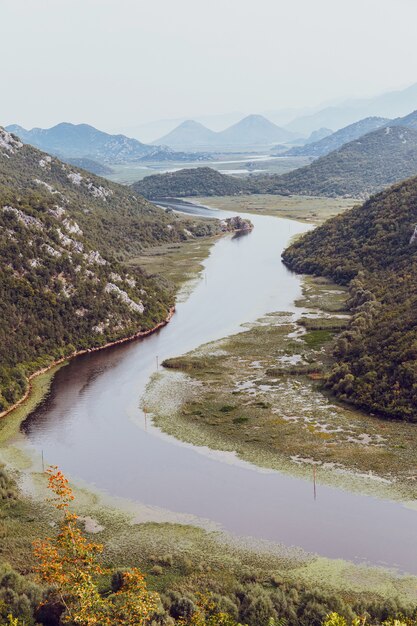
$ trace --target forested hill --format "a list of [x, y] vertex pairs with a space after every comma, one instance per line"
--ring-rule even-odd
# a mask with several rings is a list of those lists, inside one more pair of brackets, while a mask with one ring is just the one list
[[134, 193], [132, 189], [117, 185], [61, 162], [32, 147], [24, 145], [14, 136], [0, 128], [0, 412], [16, 401], [26, 389], [28, 375], [56, 359], [80, 349], [98, 346], [152, 327], [165, 318], [173, 301], [173, 294], [153, 278], [148, 277], [137, 268], [127, 270], [123, 262], [146, 246], [165, 241], [179, 241], [189, 236], [190, 231], [200, 234], [201, 226], [167, 214]]
[[240, 179], [225, 175], [213, 169], [206, 167], [196, 167], [198, 168], [185, 169], [175, 172], [148, 176], [132, 185], [133, 189], [147, 198], [154, 199], [170, 197], [204, 196], [221, 195], [235, 195], [243, 192], [246, 188], [246, 183]]
[[365, 198], [395, 183], [417, 174], [417, 131], [410, 128], [398, 127], [388, 127], [379, 129], [345, 145], [341, 148], [312, 162], [311, 164], [279, 176], [259, 176], [250, 179], [250, 188], [253, 193], [283, 193], [320, 196], [347, 196]]
[[339, 398], [386, 416], [417, 421], [417, 238], [412, 237], [417, 223], [417, 178], [413, 178], [373, 197], [364, 204], [330, 220], [289, 247], [283, 254], [284, 262], [295, 271], [327, 276], [343, 284], [350, 283], [351, 298], [350, 305], [354, 313], [350, 326], [338, 339], [335, 354], [337, 362], [326, 383]]
[[247, 194], [291, 194], [334, 197], [341, 196], [355, 197], [363, 199], [396, 183], [417, 174], [417, 130], [398, 126], [381, 128], [343, 146], [305, 166], [281, 175], [255, 175], [245, 178], [238, 178], [223, 174], [213, 169], [206, 167], [181, 170], [177, 172], [149, 176], [134, 184], [133, 188], [139, 193], [150, 199], [173, 197]]

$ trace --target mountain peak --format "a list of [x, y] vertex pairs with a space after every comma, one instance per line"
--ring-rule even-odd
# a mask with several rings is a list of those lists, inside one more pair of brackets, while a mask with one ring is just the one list
[[268, 145], [279, 142], [284, 142], [294, 138], [292, 133], [281, 128], [260, 114], [250, 114], [238, 122], [218, 134], [224, 144], [245, 146], [258, 145]]
[[201, 123], [191, 119], [182, 122], [177, 128], [191, 129], [195, 128], [196, 129], [202, 129], [209, 130], [208, 128]]

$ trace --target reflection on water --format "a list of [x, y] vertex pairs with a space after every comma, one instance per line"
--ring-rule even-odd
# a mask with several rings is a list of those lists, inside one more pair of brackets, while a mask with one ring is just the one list
[[[244, 463], [230, 463], [230, 459], [214, 455], [159, 434], [155, 428], [146, 430], [140, 426], [144, 421], [139, 405], [141, 396], [150, 376], [156, 370], [156, 360], [179, 355], [204, 343], [238, 331], [241, 323], [255, 320], [266, 312], [295, 310], [293, 303], [300, 293], [299, 278], [287, 270], [280, 262], [281, 251], [292, 236], [306, 230], [307, 226], [270, 217], [248, 216], [255, 224], [254, 232], [242, 237], [227, 236], [216, 243], [205, 265], [205, 279], [200, 281], [187, 301], [180, 304], [170, 325], [142, 340], [114, 347], [109, 350], [79, 357], [57, 373], [49, 397], [23, 424], [30, 446], [43, 451], [47, 462], [57, 464], [72, 477], [81, 479], [113, 495], [214, 521], [232, 533], [295, 545], [330, 557], [397, 566], [405, 571], [417, 573], [417, 546], [415, 539], [417, 513], [398, 504], [350, 493], [339, 489], [321, 486], [315, 501], [311, 482], [274, 472], [266, 472]], [[222, 217], [227, 214], [203, 208], [196, 209], [177, 202], [177, 209], [200, 214]]]

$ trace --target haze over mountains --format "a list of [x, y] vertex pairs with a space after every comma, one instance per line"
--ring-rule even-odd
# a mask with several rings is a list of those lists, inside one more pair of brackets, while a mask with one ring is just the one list
[[364, 118], [371, 117], [380, 117], [395, 118], [405, 116], [408, 112], [417, 108], [417, 83], [402, 90], [391, 91], [377, 96], [365, 99], [353, 99], [345, 101], [337, 105], [325, 107], [314, 113], [297, 117], [285, 126], [288, 130], [305, 135], [309, 134], [318, 128], [325, 126], [337, 130]]
[[157, 140], [155, 144], [166, 145], [176, 150], [207, 149], [219, 150], [232, 148], [241, 149], [248, 147], [260, 146], [262, 147], [271, 146], [275, 143], [288, 141], [295, 138], [295, 134], [277, 126], [261, 115], [249, 115], [221, 132], [214, 132], [198, 122], [190, 120], [183, 122], [171, 132]]
[[27, 130], [17, 125], [7, 126], [6, 130], [17, 135], [22, 141], [61, 158], [74, 159], [89, 159], [102, 164], [114, 164], [154, 160], [161, 161], [174, 159], [179, 161], [184, 159], [191, 160], [199, 157], [191, 154], [184, 155], [176, 153], [171, 149], [165, 146], [156, 146], [144, 144], [137, 140], [123, 135], [111, 135], [86, 124], [73, 124], [64, 122], [48, 129], [35, 128], [31, 130]]
[[[379, 117], [394, 118], [403, 116], [417, 107], [417, 85], [411, 85], [405, 89], [387, 92], [370, 98], [360, 98], [345, 100], [336, 104], [328, 104], [324, 103], [320, 106], [297, 108], [293, 107], [284, 109], [274, 108], [259, 111], [259, 113], [278, 126], [293, 133], [298, 136], [307, 137], [313, 132], [321, 128], [337, 130], [367, 117]], [[149, 143], [156, 143], [186, 121], [188, 118], [162, 119], [123, 128], [124, 133]], [[245, 112], [234, 111], [229, 113], [206, 115], [198, 115], [189, 118], [203, 125], [211, 131], [220, 132], [245, 117]]]
[[[417, 112], [359, 137], [320, 157], [308, 165], [281, 175], [253, 175], [239, 180], [224, 175], [220, 176], [210, 168], [199, 168], [168, 174], [147, 177], [135, 185], [135, 190], [150, 198], [165, 196], [220, 195], [228, 195], [232, 193], [251, 193], [294, 194], [318, 196], [347, 196], [363, 198], [401, 180], [417, 174], [417, 131], [414, 127], [417, 123]], [[383, 123], [387, 120], [373, 119], [363, 125], [355, 126], [354, 131]], [[351, 130], [335, 133], [336, 138], [347, 137]], [[335, 135], [321, 140], [325, 142]]]
[[359, 121], [341, 129], [314, 142], [308, 142], [304, 145], [295, 147], [286, 152], [286, 156], [305, 156], [318, 157], [323, 156], [339, 148], [345, 144], [358, 138], [389, 123], [390, 119], [377, 117], [370, 117]]

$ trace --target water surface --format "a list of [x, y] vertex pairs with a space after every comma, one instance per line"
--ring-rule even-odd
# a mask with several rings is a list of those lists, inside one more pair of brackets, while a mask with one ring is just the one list
[[[209, 455], [203, 450], [160, 435], [156, 428], [144, 430], [140, 399], [158, 360], [180, 355], [202, 344], [239, 331], [241, 323], [253, 321], [269, 311], [294, 311], [294, 301], [300, 294], [300, 279], [285, 268], [280, 261], [281, 252], [293, 235], [305, 231], [308, 226], [287, 220], [264, 216], [248, 216], [255, 224], [254, 232], [240, 237], [227, 236], [215, 244], [205, 266], [201, 279], [186, 302], [179, 304], [176, 314], [168, 326], [147, 338], [100, 352], [79, 357], [57, 373], [49, 396], [23, 425], [30, 446], [43, 451], [47, 462], [55, 464], [74, 479], [80, 479], [112, 495], [213, 521], [233, 534], [275, 541], [332, 557], [395, 567], [417, 575], [416, 512], [400, 504], [351, 493], [340, 489], [321, 486], [315, 501], [311, 482], [276, 472], [262, 471], [247, 463], [231, 463], [228, 455]], [[204, 208], [197, 209], [178, 202], [175, 209], [216, 217], [230, 215]]]

